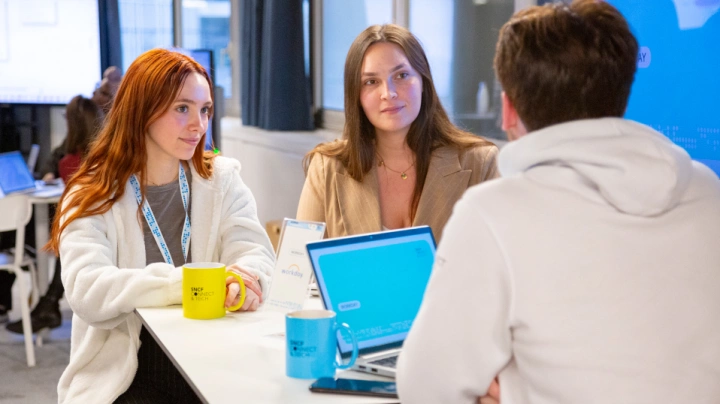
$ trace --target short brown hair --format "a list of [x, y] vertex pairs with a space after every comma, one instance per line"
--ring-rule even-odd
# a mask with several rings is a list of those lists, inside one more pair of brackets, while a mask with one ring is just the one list
[[569, 4], [557, 3], [533, 7], [518, 12], [501, 28], [494, 62], [495, 70], [507, 96], [517, 110], [519, 116], [529, 131], [537, 130], [555, 124], [581, 119], [608, 117], [623, 117], [626, 108], [637, 65], [638, 44], [622, 14], [604, 0], [577, 0]]

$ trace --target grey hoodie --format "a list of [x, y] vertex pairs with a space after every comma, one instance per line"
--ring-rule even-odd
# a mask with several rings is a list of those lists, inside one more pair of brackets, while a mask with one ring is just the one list
[[698, 163], [693, 163], [685, 151], [651, 128], [635, 122], [616, 118], [576, 121], [546, 128], [507, 145], [499, 156], [499, 170], [504, 177], [530, 170], [537, 166], [562, 165], [571, 169], [585, 180], [586, 189], [577, 190], [595, 192], [620, 212], [641, 216], [651, 216], [663, 213], [677, 205], [687, 188], [695, 165], [699, 175], [711, 178], [714, 174]]
[[437, 251], [435, 266], [420, 309], [403, 348], [398, 365], [397, 385], [402, 403], [475, 403], [497, 375], [502, 404], [653, 403], [720, 404], [720, 181], [706, 166], [692, 161], [686, 153], [651, 128], [623, 119], [596, 119], [556, 125], [530, 134], [504, 147], [499, 154], [499, 169], [503, 177], [469, 188], [455, 207]]

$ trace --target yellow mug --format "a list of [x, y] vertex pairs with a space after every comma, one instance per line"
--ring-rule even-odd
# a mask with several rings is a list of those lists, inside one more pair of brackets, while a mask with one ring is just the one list
[[215, 319], [225, 316], [226, 310], [224, 306], [226, 294], [226, 276], [233, 276], [238, 280], [240, 287], [240, 298], [238, 304], [228, 308], [229, 311], [235, 311], [243, 305], [246, 297], [246, 288], [241, 276], [231, 271], [227, 271], [225, 265], [221, 263], [199, 262], [201, 263], [190, 263], [183, 265], [182, 296], [183, 315], [187, 318], [194, 319]]

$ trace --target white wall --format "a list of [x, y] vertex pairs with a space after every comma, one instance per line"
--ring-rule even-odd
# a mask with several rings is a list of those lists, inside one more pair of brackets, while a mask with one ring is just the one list
[[254, 195], [257, 202], [259, 219], [263, 225], [270, 220], [295, 217], [299, 198], [304, 182], [304, 172], [302, 166], [302, 160], [305, 154], [318, 144], [340, 137], [340, 133], [327, 130], [319, 130], [311, 132], [275, 132], [262, 130], [252, 127], [242, 126], [238, 118], [224, 117], [221, 122], [221, 149], [222, 155], [238, 159], [242, 166], [241, 176]]

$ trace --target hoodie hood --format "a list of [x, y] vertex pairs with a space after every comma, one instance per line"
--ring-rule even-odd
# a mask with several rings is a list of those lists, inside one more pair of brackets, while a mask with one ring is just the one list
[[572, 170], [583, 179], [587, 187], [620, 212], [638, 216], [654, 216], [670, 210], [678, 204], [690, 181], [692, 170], [692, 163], [688, 154], [661, 134], [649, 127], [635, 122], [619, 118], [604, 118], [576, 121], [555, 125], [530, 133], [518, 140], [505, 145], [498, 156], [499, 170], [504, 178], [544, 166], [562, 166]]

